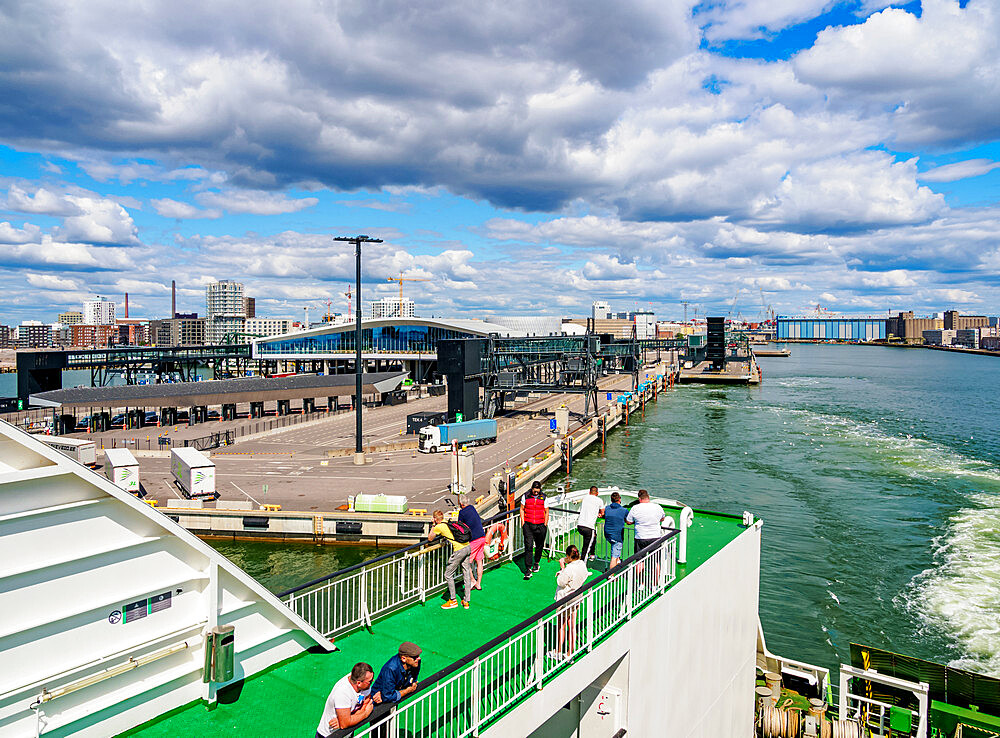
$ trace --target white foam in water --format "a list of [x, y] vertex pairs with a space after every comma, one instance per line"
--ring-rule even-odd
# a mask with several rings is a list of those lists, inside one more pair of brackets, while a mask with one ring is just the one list
[[937, 566], [916, 577], [909, 592], [904, 597], [904, 603], [926, 623], [954, 635], [965, 655], [953, 661], [952, 666], [1000, 677], [1000, 496], [980, 494], [973, 497], [974, 506], [961, 511], [950, 520], [947, 532], [935, 540]]
[[896, 471], [918, 479], [935, 481], [944, 477], [969, 477], [984, 482], [1000, 491], [1000, 470], [987, 462], [965, 456], [939, 444], [907, 434], [903, 437], [888, 434], [872, 422], [861, 422], [839, 416], [822, 414], [810, 410], [769, 407], [763, 409], [796, 415], [808, 422], [819, 425], [824, 436], [834, 439], [855, 439], [869, 447], [873, 442]]

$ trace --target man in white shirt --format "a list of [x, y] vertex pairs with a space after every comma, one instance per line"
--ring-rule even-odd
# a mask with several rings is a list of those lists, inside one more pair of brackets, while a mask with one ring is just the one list
[[644, 488], [638, 491], [638, 503], [632, 507], [625, 520], [626, 524], [635, 524], [635, 554], [652, 544], [663, 535], [661, 524], [665, 517], [665, 513], [660, 505], [650, 502], [648, 493]]
[[595, 540], [595, 530], [598, 517], [603, 515], [603, 504], [598, 494], [598, 486], [592, 486], [588, 495], [581, 501], [577, 524], [577, 530], [582, 535], [581, 560], [586, 561], [593, 553], [593, 544]]
[[373, 667], [368, 663], [360, 662], [355, 664], [350, 673], [335, 684], [325, 704], [324, 711], [316, 732], [317, 738], [327, 738], [339, 729], [349, 728], [358, 724], [370, 716], [375, 702], [380, 699], [370, 697], [371, 685], [374, 679]]

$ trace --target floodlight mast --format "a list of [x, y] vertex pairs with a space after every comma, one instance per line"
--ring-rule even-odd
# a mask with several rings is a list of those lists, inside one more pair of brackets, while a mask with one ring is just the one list
[[337, 241], [354, 243], [356, 251], [356, 319], [355, 336], [356, 348], [355, 352], [356, 366], [356, 384], [355, 405], [356, 423], [354, 464], [359, 465], [365, 464], [365, 457], [363, 449], [362, 422], [362, 385], [361, 332], [362, 305], [361, 298], [361, 243], [382, 243], [382, 239], [375, 239], [365, 235], [347, 237], [343, 236], [333, 238]]

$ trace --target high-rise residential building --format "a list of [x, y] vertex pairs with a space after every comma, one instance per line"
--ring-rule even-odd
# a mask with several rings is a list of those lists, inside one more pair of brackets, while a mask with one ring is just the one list
[[206, 285], [206, 308], [205, 339], [208, 344], [221, 344], [227, 335], [245, 332], [246, 308], [243, 284], [228, 279]]
[[606, 320], [611, 318], [612, 316], [610, 303], [606, 301], [594, 301], [592, 305], [592, 318], [595, 320]]
[[256, 317], [255, 312], [255, 297], [244, 297], [244, 303], [245, 308], [244, 310], [245, 316], [247, 319]]
[[57, 322], [64, 326], [78, 325], [84, 322], [84, 314], [78, 311], [69, 311], [58, 314]]
[[83, 323], [91, 325], [114, 325], [116, 320], [116, 304], [103, 298], [99, 298], [95, 300], [84, 301]]
[[415, 303], [409, 298], [387, 297], [371, 303], [371, 317], [376, 319], [379, 318], [410, 318], [415, 317]]
[[11, 328], [6, 325], [0, 325], [0, 348], [9, 348], [12, 342], [11, 338]]

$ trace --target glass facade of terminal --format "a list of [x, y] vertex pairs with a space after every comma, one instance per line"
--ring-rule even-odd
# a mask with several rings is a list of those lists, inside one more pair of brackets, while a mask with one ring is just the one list
[[887, 324], [886, 319], [868, 318], [831, 318], [827, 319], [805, 318], [789, 318], [778, 316], [776, 323], [776, 339], [811, 340], [830, 340], [860, 342], [886, 340]]
[[[476, 334], [433, 326], [407, 325], [403, 326], [385, 326], [362, 329], [362, 353], [435, 353], [439, 340], [476, 338]], [[258, 355], [316, 355], [354, 353], [355, 349], [355, 331], [350, 329], [329, 334], [298, 337], [291, 336], [278, 340], [262, 341], [257, 344]]]

